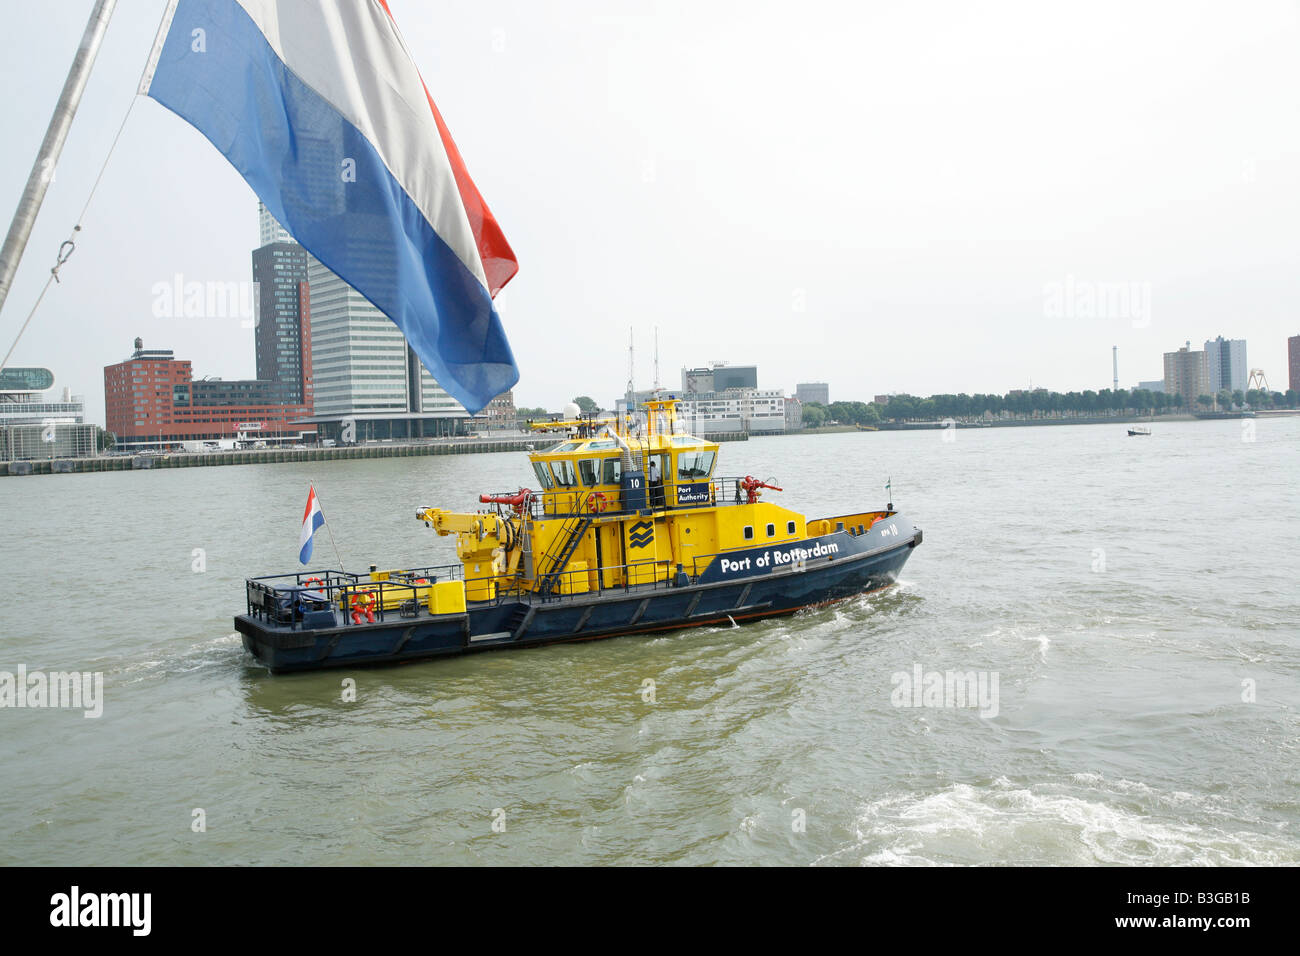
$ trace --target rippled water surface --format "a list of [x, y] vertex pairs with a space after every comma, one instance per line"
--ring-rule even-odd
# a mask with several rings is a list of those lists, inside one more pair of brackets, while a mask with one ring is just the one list
[[[100, 720], [65, 710], [0, 709], [0, 862], [67, 864], [723, 863], [728, 864], [1300, 864], [1300, 418], [1260, 419], [1247, 442], [1240, 421], [1157, 423], [1152, 438], [1128, 438], [1122, 425], [961, 430], [950, 443], [934, 432], [801, 436], [725, 444], [720, 473], [772, 476], [788, 490], [776, 498], [815, 517], [879, 506], [892, 475], [895, 504], [926, 531], [897, 588], [783, 620], [363, 670], [271, 677], [246, 655], [232, 629], [247, 575], [294, 569], [306, 483], [314, 480], [344, 559], [352, 569], [451, 562], [455, 548], [413, 519], [417, 506], [473, 507], [478, 491], [512, 489], [529, 480], [525, 455], [505, 454], [0, 479], [1, 554], [11, 585], [0, 641], [0, 669], [104, 671], [106, 705]], [[894, 674], [972, 670], [999, 681], [996, 716], [965, 707], [897, 707]], [[357, 702], [342, 702], [341, 681], [356, 680]], [[191, 830], [196, 808], [206, 815], [206, 833]], [[317, 558], [330, 557], [329, 537], [317, 537]], [[642, 699], [646, 679], [655, 681], [655, 703]]]

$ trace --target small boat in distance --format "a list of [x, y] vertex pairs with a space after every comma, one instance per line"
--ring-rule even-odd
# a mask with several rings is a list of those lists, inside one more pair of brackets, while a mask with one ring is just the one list
[[1150, 429], [1142, 426], [1134, 426], [1129, 428], [1128, 429], [1128, 436], [1132, 437], [1137, 436], [1150, 436], [1151, 432]]
[[923, 533], [912, 521], [888, 506], [814, 520], [761, 497], [764, 491], [782, 491], [773, 478], [715, 476], [719, 444], [687, 433], [673, 397], [646, 402], [647, 415], [602, 422], [553, 422], [532, 427], [563, 432], [558, 444], [528, 454], [540, 489], [480, 494], [482, 508], [468, 513], [421, 507], [414, 516], [440, 536], [455, 536], [459, 564], [354, 574], [338, 570], [306, 571], [246, 581], [247, 609], [234, 620], [247, 651], [274, 672], [381, 663], [741, 622], [844, 600], [892, 585]]

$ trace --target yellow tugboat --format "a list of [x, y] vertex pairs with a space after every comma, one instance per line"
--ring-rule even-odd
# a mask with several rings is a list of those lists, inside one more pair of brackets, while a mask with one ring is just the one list
[[248, 650], [275, 672], [391, 661], [661, 631], [783, 614], [889, 586], [922, 538], [921, 530], [892, 508], [811, 520], [762, 496], [783, 489], [752, 477], [716, 477], [719, 444], [685, 433], [674, 398], [646, 402], [644, 415], [622, 420], [551, 422], [533, 428], [565, 433], [556, 445], [529, 455], [539, 489], [480, 495], [484, 510], [468, 513], [422, 507], [415, 516], [439, 534], [456, 536], [459, 565], [352, 574], [330, 570], [251, 579], [247, 583], [247, 612], [234, 620]]

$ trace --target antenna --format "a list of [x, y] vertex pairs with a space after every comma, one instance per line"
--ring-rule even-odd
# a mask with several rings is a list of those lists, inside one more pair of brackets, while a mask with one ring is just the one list
[[658, 336], [658, 329], [656, 325], [654, 328], [654, 376], [653, 385], [655, 392], [661, 389], [659, 357]]
[[629, 359], [627, 389], [627, 398], [629, 403], [633, 402], [635, 390], [634, 383], [634, 346], [633, 331], [631, 327], [629, 329]]

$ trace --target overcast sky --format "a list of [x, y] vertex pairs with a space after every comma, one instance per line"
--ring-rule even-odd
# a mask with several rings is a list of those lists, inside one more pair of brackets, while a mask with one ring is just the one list
[[[760, 386], [792, 389], [800, 381], [829, 381], [832, 399], [867, 399], [881, 392], [1002, 391], [1031, 384], [1061, 390], [1109, 387], [1112, 345], [1119, 346], [1121, 386], [1162, 376], [1161, 352], [1218, 335], [1248, 339], [1248, 362], [1286, 389], [1286, 337], [1300, 333], [1300, 9], [1296, 3], [965, 3], [455, 2], [390, 1], [393, 13], [482, 193], [514, 246], [521, 269], [499, 301], [521, 374], [516, 403], [556, 407], [581, 392], [608, 406], [626, 383], [628, 328], [637, 335], [637, 387], [651, 385], [651, 334], [658, 325], [663, 384], [678, 386], [681, 367], [716, 360], [758, 365]], [[234, 318], [154, 318], [152, 287], [179, 274], [187, 281], [251, 282], [250, 252], [257, 242], [255, 195], [200, 133], [153, 101], [138, 99], [70, 261], [10, 363], [50, 366], [57, 382], [87, 396], [90, 420], [103, 423], [102, 367], [127, 357], [134, 336], [193, 360], [196, 376], [253, 377], [253, 333]], [[6, 350], [74, 220], [132, 97], [164, 3], [121, 0], [0, 323]], [[0, 213], [7, 227], [93, 2], [62, 0], [47, 4], [7, 3], [0, 47], [5, 94]], [[1132, 292], [1127, 311], [1106, 293]]]

